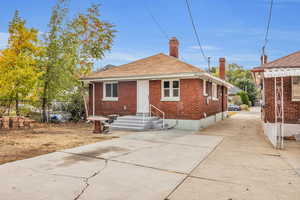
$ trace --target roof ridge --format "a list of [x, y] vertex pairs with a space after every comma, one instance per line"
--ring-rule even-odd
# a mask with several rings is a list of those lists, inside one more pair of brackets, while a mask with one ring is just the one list
[[180, 62], [188, 66], [189, 67], [195, 68], [197, 69], [204, 70], [202, 68], [195, 66], [184, 61], [179, 59], [180, 58], [178, 58], [164, 54], [165, 53], [161, 53], [162, 55], [170, 57], [173, 59], [175, 59]]
[[122, 66], [134, 63], [142, 61], [150, 58], [161, 54], [165, 55], [162, 53], [158, 53], [156, 54], [142, 58], [138, 59], [134, 61], [129, 62], [124, 64], [122, 64], [116, 67], [122, 67]]

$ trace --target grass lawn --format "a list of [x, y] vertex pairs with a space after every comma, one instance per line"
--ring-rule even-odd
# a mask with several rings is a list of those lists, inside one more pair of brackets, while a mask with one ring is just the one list
[[60, 150], [93, 143], [118, 137], [116, 134], [101, 135], [92, 133], [93, 128], [91, 124], [81, 123], [76, 124], [72, 123], [68, 123], [66, 124], [45, 124], [38, 124], [36, 128], [23, 130], [0, 130], [0, 164], [6, 163], [12, 161], [24, 159]]

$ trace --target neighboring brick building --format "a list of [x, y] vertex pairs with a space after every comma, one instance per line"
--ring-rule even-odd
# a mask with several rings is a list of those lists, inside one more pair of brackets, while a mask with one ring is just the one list
[[295, 135], [300, 133], [300, 51], [294, 53], [271, 62], [267, 62], [267, 58], [262, 59], [262, 66], [253, 69], [252, 71], [256, 79], [256, 82], [261, 86], [262, 96], [262, 119], [264, 123], [264, 129], [265, 133], [269, 138], [274, 146], [280, 148], [283, 144], [283, 137]]
[[176, 124], [178, 128], [191, 129], [199, 129], [225, 117], [227, 110], [227, 89], [232, 86], [225, 81], [225, 58], [220, 58], [220, 78], [212, 76], [201, 69], [181, 61], [178, 58], [178, 47], [179, 43], [176, 38], [172, 38], [169, 42], [170, 56], [161, 53], [117, 67], [110, 68], [104, 71], [95, 72], [81, 79], [89, 84], [89, 115], [102, 115], [106, 116], [112, 114], [124, 115], [149, 114], [155, 114], [157, 108], [165, 113], [165, 119], [169, 125]]

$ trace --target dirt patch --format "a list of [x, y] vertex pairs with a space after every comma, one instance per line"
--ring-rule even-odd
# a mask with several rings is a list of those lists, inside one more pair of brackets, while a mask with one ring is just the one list
[[92, 134], [92, 130], [93, 128], [91, 124], [79, 123], [77, 124], [70, 123], [66, 124], [44, 125], [39, 125], [35, 129], [21, 130], [0, 131], [0, 164], [22, 159], [33, 157], [44, 154], [60, 150], [66, 149], [97, 142], [114, 138], [118, 137], [124, 133], [111, 134], [109, 135]]

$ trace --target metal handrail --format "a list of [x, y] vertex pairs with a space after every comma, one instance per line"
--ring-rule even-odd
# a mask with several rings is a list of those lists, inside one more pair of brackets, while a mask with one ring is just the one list
[[163, 121], [163, 129], [165, 126], [165, 113], [163, 111], [151, 104], [150, 103], [149, 112], [150, 118], [152, 114], [152, 108], [151, 110], [152, 106], [154, 108], [161, 113], [162, 113], [163, 119], [162, 117]]

